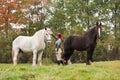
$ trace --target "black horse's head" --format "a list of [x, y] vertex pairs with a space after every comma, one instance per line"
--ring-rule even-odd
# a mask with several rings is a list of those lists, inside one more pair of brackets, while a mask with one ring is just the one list
[[95, 29], [97, 33], [97, 38], [100, 38], [102, 30], [102, 26], [101, 28], [102, 24], [97, 22], [96, 24], [96, 28]]
[[61, 64], [63, 65], [67, 65], [72, 64], [70, 60], [71, 59], [67, 60], [64, 58], [66, 57], [65, 54], [63, 54], [62, 57]]

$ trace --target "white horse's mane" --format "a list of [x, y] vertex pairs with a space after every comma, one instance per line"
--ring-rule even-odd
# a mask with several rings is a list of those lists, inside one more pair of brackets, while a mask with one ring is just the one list
[[[45, 33], [45, 29], [46, 28], [42, 29], [36, 32], [33, 36], [36, 35], [44, 34]], [[47, 28], [47, 30], [50, 30], [50, 28]]]
[[42, 36], [44, 30], [45, 32], [45, 29], [44, 29], [38, 31], [32, 36], [40, 35], [41, 34]]

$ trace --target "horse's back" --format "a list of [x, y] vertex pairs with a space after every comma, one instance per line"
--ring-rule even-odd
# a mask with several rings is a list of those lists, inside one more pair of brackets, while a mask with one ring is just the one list
[[13, 45], [15, 43], [19, 43], [23, 41], [27, 41], [31, 39], [33, 37], [25, 36], [18, 36], [15, 40], [14, 38]]
[[31, 42], [29, 41], [33, 38], [29, 36], [19, 36], [15, 39], [14, 40], [12, 43], [12, 46], [15, 47], [19, 47], [19, 48], [23, 46], [25, 46], [25, 44], [28, 45], [26, 44]]
[[82, 37], [79, 35], [72, 35], [68, 37], [65, 39], [64, 45], [66, 45], [70, 44], [74, 41], [76, 40], [74, 39], [80, 39]]
[[66, 38], [64, 44], [64, 48], [66, 49], [71, 48], [71, 44], [74, 37], [75, 36], [70, 36]]
[[73, 36], [69, 36], [68, 39], [67, 37], [64, 43], [64, 46], [65, 50], [69, 49], [73, 49], [80, 50], [78, 51], [84, 50], [87, 45], [84, 43], [88, 41], [87, 40], [84, 36], [76, 35], [71, 35]]

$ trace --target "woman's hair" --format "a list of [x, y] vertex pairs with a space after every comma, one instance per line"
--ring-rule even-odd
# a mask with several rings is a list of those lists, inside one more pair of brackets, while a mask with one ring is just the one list
[[62, 37], [61, 33], [57, 33], [57, 38], [60, 38], [62, 42], [64, 41]]

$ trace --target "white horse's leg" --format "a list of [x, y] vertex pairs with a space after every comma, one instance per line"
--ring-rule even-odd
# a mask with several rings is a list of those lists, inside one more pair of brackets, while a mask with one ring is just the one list
[[19, 49], [13, 50], [14, 53], [13, 58], [13, 65], [16, 66], [17, 64], [17, 58], [19, 51]]
[[42, 66], [42, 59], [43, 51], [41, 51], [38, 55], [38, 65]]
[[36, 64], [37, 55], [37, 51], [35, 49], [33, 52], [33, 64], [31, 65], [35, 66]]

